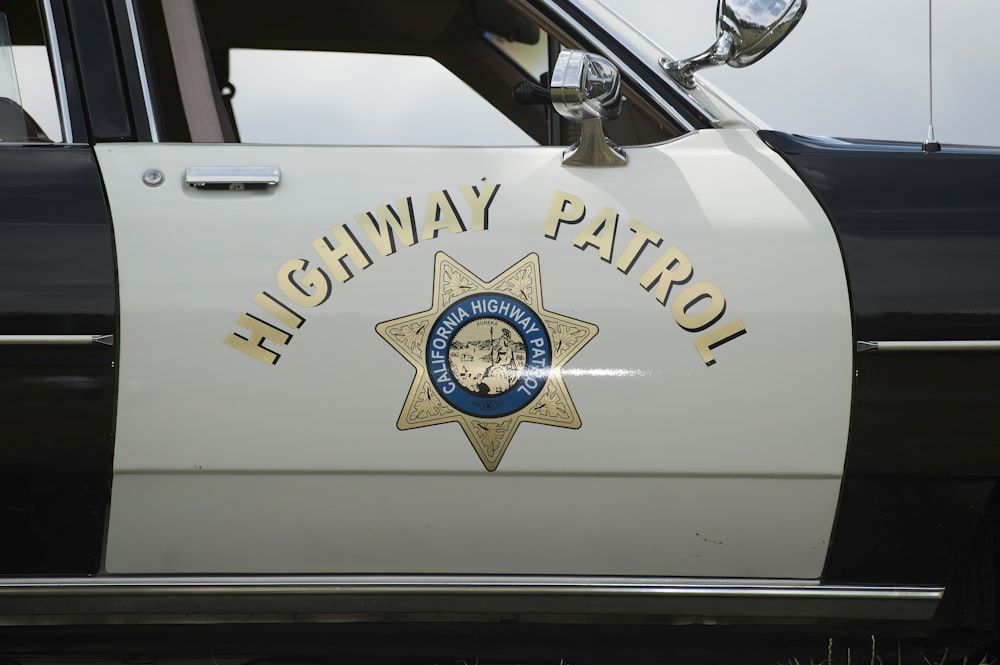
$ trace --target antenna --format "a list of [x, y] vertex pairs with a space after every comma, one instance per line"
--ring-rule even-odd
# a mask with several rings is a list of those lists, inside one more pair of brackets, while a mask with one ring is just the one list
[[929, 103], [929, 121], [927, 137], [922, 145], [923, 151], [926, 153], [938, 152], [942, 149], [940, 143], [935, 139], [934, 130], [933, 103], [934, 98], [933, 91], [933, 13], [932, 6], [933, 0], [928, 0], [928, 81]]

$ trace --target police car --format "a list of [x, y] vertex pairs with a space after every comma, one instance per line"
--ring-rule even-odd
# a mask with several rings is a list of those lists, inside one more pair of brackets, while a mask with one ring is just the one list
[[[244, 1], [190, 0], [3, 0], [8, 93], [3, 101], [0, 328], [3, 443], [0, 447], [0, 620], [6, 624], [507, 617], [518, 621], [912, 621], [988, 630], [994, 605], [996, 485], [1000, 472], [1000, 237], [995, 189], [1000, 163], [994, 150], [807, 138], [755, 127], [693, 75], [701, 65], [751, 63], [774, 47], [802, 15], [806, 2], [720, 1], [717, 44], [690, 60], [671, 60], [598, 0]], [[421, 104], [439, 118], [443, 138], [421, 146], [379, 139], [412, 121]], [[481, 111], [507, 122], [518, 144], [482, 148], [475, 137]], [[482, 105], [456, 115], [451, 95], [424, 86], [427, 66]], [[278, 86], [243, 106], [252, 76], [270, 68]], [[321, 119], [312, 139], [285, 139], [310, 116]], [[360, 109], [371, 122], [366, 135], [336, 114]], [[295, 65], [302, 56], [327, 60], [324, 75]], [[38, 105], [19, 95], [31, 84], [44, 88]]]

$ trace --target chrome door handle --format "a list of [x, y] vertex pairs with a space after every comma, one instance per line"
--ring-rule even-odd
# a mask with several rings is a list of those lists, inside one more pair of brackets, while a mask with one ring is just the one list
[[261, 189], [276, 186], [280, 183], [280, 171], [278, 167], [239, 166], [226, 167], [204, 166], [206, 167], [190, 167], [186, 169], [185, 180], [187, 186], [198, 189], [224, 189], [236, 191], [248, 189]]

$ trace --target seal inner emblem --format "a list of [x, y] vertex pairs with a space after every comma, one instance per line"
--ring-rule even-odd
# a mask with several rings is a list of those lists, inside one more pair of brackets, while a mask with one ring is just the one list
[[551, 364], [551, 346], [547, 332], [539, 317], [525, 303], [499, 293], [485, 293], [465, 297], [444, 310], [432, 326], [428, 341], [427, 355], [436, 390], [445, 401], [463, 413], [481, 417], [498, 417], [516, 412], [535, 399], [545, 385]]
[[577, 429], [582, 424], [559, 369], [598, 333], [597, 326], [546, 310], [542, 304], [539, 258], [532, 253], [494, 279], [486, 283], [444, 253], [436, 254], [433, 305], [426, 311], [378, 324], [376, 331], [416, 368], [416, 373], [396, 426], [401, 430], [458, 421], [488, 471], [495, 471], [521, 421]]

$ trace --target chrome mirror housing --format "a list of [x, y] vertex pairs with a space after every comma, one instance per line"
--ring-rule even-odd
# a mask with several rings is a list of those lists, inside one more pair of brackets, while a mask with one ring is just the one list
[[735, 67], [744, 67], [754, 63], [775, 48], [799, 22], [807, 7], [807, 0], [719, 0], [717, 7], [717, 40], [709, 49], [691, 58], [676, 61], [661, 57], [659, 64], [671, 77], [687, 89], [695, 88], [694, 73], [702, 67], [726, 64]]
[[622, 166], [627, 164], [627, 155], [605, 136], [603, 122], [617, 117], [621, 113], [622, 99], [620, 74], [616, 66], [605, 58], [581, 51], [565, 50], [560, 53], [552, 72], [550, 88], [552, 103], [556, 111], [566, 118], [581, 121], [581, 136], [578, 142], [564, 151], [563, 164], [571, 166]]

